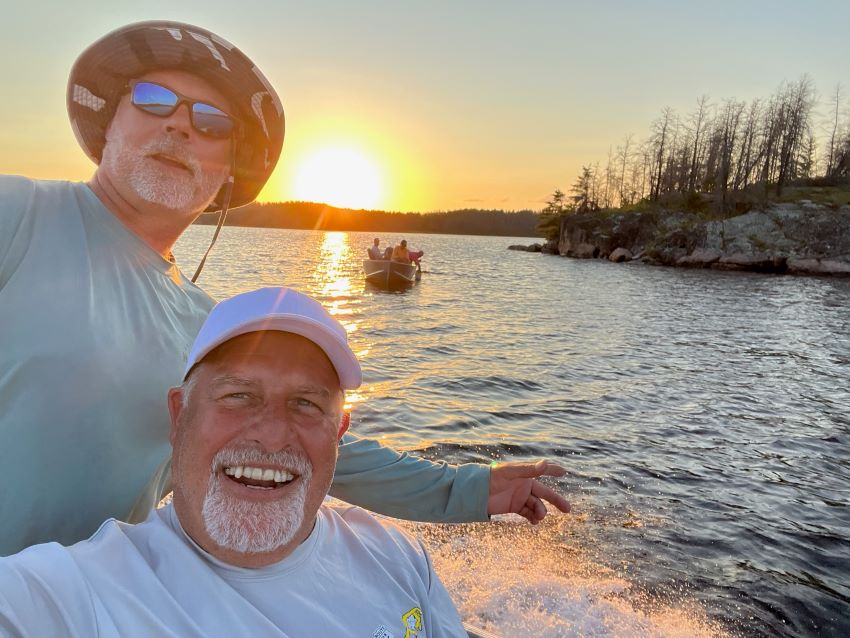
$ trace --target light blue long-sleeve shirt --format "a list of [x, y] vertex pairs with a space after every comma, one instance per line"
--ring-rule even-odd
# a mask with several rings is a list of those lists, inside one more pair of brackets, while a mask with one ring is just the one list
[[[142, 520], [168, 484], [169, 426], [166, 397], [169, 388], [180, 383], [182, 367], [196, 333], [214, 303], [208, 295], [185, 278], [175, 264], [163, 258], [113, 216], [85, 184], [29, 180], [22, 177], [0, 176], [0, 464], [8, 480], [0, 495], [0, 556], [12, 553], [31, 544], [53, 540], [68, 544], [89, 537], [105, 519]], [[372, 442], [347, 436], [342, 443], [332, 495], [382, 513], [417, 520], [451, 521], [486, 520], [489, 468], [483, 465], [445, 466], [401, 454]]]

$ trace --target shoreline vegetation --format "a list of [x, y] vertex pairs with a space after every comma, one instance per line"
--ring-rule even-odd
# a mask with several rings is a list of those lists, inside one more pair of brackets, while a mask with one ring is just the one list
[[584, 166], [569, 195], [556, 189], [543, 211], [539, 231], [549, 240], [543, 245], [511, 247], [581, 258], [604, 258], [618, 262], [636, 262], [673, 266], [784, 273], [850, 275], [850, 104], [840, 84], [831, 95], [826, 115], [815, 119], [816, 91], [806, 75], [798, 81], [781, 85], [772, 96], [746, 103], [731, 98], [713, 105], [706, 95], [698, 99], [695, 111], [682, 118], [666, 107], [643, 142], [635, 143], [631, 134], [609, 154], [606, 165]]
[[[256, 203], [228, 211], [226, 225], [273, 228], [338, 231], [357, 231], [381, 233], [423, 233], [520, 237], [539, 237], [540, 212], [528, 210], [514, 211], [467, 209], [428, 213], [407, 213], [339, 208], [319, 203], [297, 202]], [[201, 215], [195, 223], [205, 225], [214, 225], [217, 221], [218, 214]]]
[[785, 274], [850, 276], [850, 205], [833, 208], [807, 199], [792, 203], [776, 203], [735, 216], [712, 220], [690, 212], [663, 209], [624, 213], [581, 212], [564, 220], [559, 239], [529, 246], [513, 245], [509, 249], [553, 254], [582, 259], [606, 259], [612, 262]]

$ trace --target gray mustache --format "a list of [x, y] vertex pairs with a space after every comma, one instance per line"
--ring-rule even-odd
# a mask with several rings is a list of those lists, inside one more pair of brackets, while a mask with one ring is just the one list
[[177, 141], [172, 137], [160, 138], [162, 139], [153, 140], [142, 147], [143, 152], [147, 155], [159, 153], [169, 155], [188, 166], [194, 175], [198, 175], [201, 170], [201, 163], [195, 156], [186, 149], [185, 145]]

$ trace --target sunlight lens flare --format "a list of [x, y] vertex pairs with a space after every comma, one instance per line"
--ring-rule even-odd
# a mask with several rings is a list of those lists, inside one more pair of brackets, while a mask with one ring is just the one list
[[376, 166], [363, 154], [352, 149], [338, 148], [330, 148], [318, 151], [307, 157], [297, 170], [294, 180], [294, 195], [296, 200], [319, 202], [342, 208], [369, 209], [377, 208], [383, 194], [383, 187], [380, 173]]

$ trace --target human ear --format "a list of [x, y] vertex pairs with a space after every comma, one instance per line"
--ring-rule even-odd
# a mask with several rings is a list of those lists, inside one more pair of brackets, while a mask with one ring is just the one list
[[180, 417], [184, 409], [183, 394], [183, 388], [179, 386], [170, 389], [168, 395], [168, 406], [171, 422], [170, 436], [169, 438], [172, 445], [174, 444]]
[[350, 424], [350, 412], [344, 412], [341, 418], [340, 425], [338, 430], [337, 439], [341, 439], [344, 434], [348, 431]]

